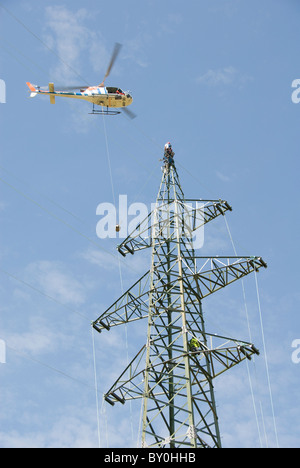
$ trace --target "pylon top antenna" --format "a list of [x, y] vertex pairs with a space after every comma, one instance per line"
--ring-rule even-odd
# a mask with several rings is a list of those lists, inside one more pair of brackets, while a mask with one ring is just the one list
[[152, 251], [150, 269], [114, 303], [91, 324], [99, 332], [127, 323], [143, 319], [148, 323], [144, 344], [121, 375], [106, 392], [105, 399], [111, 405], [137, 399], [143, 399], [142, 447], [222, 447], [212, 380], [259, 351], [253, 344], [239, 339], [213, 334], [206, 331], [202, 307], [203, 299], [234, 282], [267, 265], [260, 256], [227, 256], [202, 257], [195, 254], [193, 239], [196, 232], [215, 219], [233, 209], [226, 200], [192, 200], [200, 203], [194, 208], [184, 196], [175, 165], [174, 152], [169, 141], [165, 146], [163, 172], [155, 208], [117, 248], [123, 256], [148, 248]]

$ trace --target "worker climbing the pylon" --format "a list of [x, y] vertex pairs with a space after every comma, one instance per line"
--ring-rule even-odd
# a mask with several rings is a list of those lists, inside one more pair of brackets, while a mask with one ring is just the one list
[[200, 346], [200, 342], [194, 337], [190, 340], [189, 344], [189, 348], [191, 352], [195, 352], [199, 351]]
[[172, 146], [170, 142], [167, 142], [164, 147], [164, 156], [163, 160], [166, 168], [169, 169], [170, 166], [174, 164], [174, 154], [175, 154], [172, 149]]

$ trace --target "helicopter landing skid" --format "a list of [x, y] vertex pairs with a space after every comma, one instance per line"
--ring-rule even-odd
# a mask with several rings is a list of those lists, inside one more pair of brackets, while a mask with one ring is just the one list
[[95, 109], [93, 104], [93, 107], [92, 112], [88, 113], [90, 114], [99, 115], [99, 114], [104, 115], [117, 115], [121, 113], [122, 112], [112, 109], [111, 109], [107, 107], [106, 110], [103, 106], [101, 109], [102, 110]]

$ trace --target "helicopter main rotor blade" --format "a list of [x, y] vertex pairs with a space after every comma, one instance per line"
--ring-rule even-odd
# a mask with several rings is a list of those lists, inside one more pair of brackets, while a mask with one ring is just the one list
[[120, 43], [115, 43], [114, 49], [112, 55], [108, 68], [101, 84], [100, 85], [100, 86], [104, 86], [104, 82], [105, 80], [109, 75], [112, 68], [119, 53], [122, 46]]
[[90, 86], [85, 85], [81, 86], [72, 85], [74, 86], [61, 86], [63, 87], [57, 86], [57, 87], [58, 90], [62, 91], [66, 91], [80, 89], [86, 89]]
[[[55, 85], [55, 90], [59, 92], [60, 91], [69, 91], [86, 89], [89, 87], [86, 85], [81, 85], [63, 86]], [[39, 88], [42, 90], [46, 90], [46, 91], [50, 88], [47, 86], [43, 86]]]

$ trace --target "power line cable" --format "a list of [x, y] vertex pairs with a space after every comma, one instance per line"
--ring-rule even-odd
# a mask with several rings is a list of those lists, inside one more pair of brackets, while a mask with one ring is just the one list
[[276, 445], [278, 449], [279, 447], [278, 434], [275, 414], [274, 407], [272, 391], [271, 386], [269, 369], [267, 353], [266, 346], [264, 330], [263, 321], [262, 317], [261, 304], [259, 290], [258, 285], [257, 274], [255, 271], [255, 282], [257, 294], [257, 298], [258, 306], [260, 321], [262, 338], [264, 351], [266, 370], [270, 400], [273, 420], [274, 429], [276, 440]]
[[9, 277], [28, 287], [36, 292], [37, 292], [45, 297], [50, 300], [60, 305], [79, 316], [85, 319], [86, 320], [88, 320], [88, 317], [87, 317], [80, 312], [61, 302], [55, 298], [44, 292], [35, 286], [21, 279], [14, 274], [11, 273], [0, 267], [0, 271]]
[[[265, 339], [261, 308], [259, 291], [258, 287], [257, 274], [255, 270], [256, 297], [257, 296], [260, 324], [263, 345], [266, 370], [268, 385], [270, 401], [272, 413], [276, 442], [277, 447], [279, 447], [278, 443], [278, 439], [276, 423], [273, 400], [272, 392], [271, 388], [269, 370], [267, 354], [266, 349]], [[248, 374], [252, 397], [254, 410], [261, 444], [262, 444], [258, 420], [252, 382], [250, 373], [248, 363], [247, 364]], [[250, 323], [247, 305], [244, 283], [242, 278], [241, 282], [243, 294], [247, 322], [249, 334], [249, 339], [251, 343], [252, 341]], [[237, 253], [231, 232], [225, 215], [224, 218], [227, 229], [232, 245], [235, 255], [237, 255]], [[260, 401], [260, 405], [264, 431], [266, 440], [267, 441], [264, 419], [261, 402]]]
[[101, 447], [100, 426], [99, 411], [98, 391], [98, 381], [97, 376], [96, 361], [95, 348], [94, 331], [93, 327], [91, 327], [92, 339], [93, 356], [94, 370], [94, 378], [95, 388], [96, 406], [97, 420], [98, 440], [98, 445], [100, 449]]
[[84, 77], [83, 77], [71, 66], [54, 50], [50, 47], [36, 34], [29, 28], [15, 15], [9, 10], [0, 2], [0, 7], [2, 8], [17, 22], [30, 34], [36, 39], [47, 49], [53, 54], [68, 68], [82, 80], [87, 84], [89, 85], [89, 84], [85, 79]]

